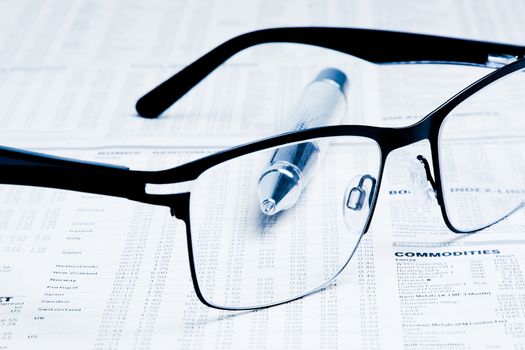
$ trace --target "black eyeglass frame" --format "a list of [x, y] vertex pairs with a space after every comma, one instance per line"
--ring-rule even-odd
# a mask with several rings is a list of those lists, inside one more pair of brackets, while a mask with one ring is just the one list
[[[362, 136], [375, 140], [381, 149], [381, 164], [374, 197], [379, 193], [384, 166], [388, 155], [394, 150], [422, 140], [429, 140], [434, 171], [434, 180], [426, 160], [420, 159], [424, 164], [428, 180], [433, 184], [444, 221], [451, 231], [457, 233], [472, 233], [456, 229], [449, 220], [444, 203], [439, 166], [438, 140], [440, 127], [448, 114], [463, 101], [496, 80], [525, 67], [525, 46], [520, 46], [407, 33], [364, 29], [307, 27], [309, 28], [281, 28], [261, 30], [244, 34], [221, 44], [139, 99], [136, 106], [139, 115], [148, 118], [155, 118], [189, 91], [215, 69], [235, 54], [252, 46], [265, 43], [284, 42], [318, 46], [346, 53], [373, 63], [394, 63], [401, 64], [424, 63], [443, 63], [491, 66], [490, 57], [500, 57], [514, 62], [504, 65], [476, 81], [452, 97], [415, 124], [400, 128], [347, 125], [328, 126], [283, 134], [228, 149], [170, 169], [158, 171], [138, 171], [120, 166], [62, 158], [6, 147], [0, 147], [0, 183], [5, 184], [45, 187], [91, 193], [125, 198], [139, 202], [170, 207], [172, 215], [185, 222], [190, 267], [194, 288], [200, 301], [210, 307], [226, 310], [233, 309], [211, 304], [204, 298], [198, 284], [194, 262], [191, 234], [190, 215], [191, 192], [185, 191], [167, 194], [153, 194], [146, 191], [147, 184], [157, 185], [190, 182], [211, 167], [240, 156], [289, 143], [299, 142], [320, 137], [351, 136]], [[364, 233], [368, 230], [376, 202], [374, 198]], [[265, 306], [273, 306], [298, 299], [308, 293], [290, 300]], [[501, 219], [477, 230], [484, 229], [504, 219]]]

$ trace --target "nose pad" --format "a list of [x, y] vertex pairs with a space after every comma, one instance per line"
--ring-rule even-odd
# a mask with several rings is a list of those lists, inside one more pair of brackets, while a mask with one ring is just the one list
[[368, 175], [358, 175], [351, 180], [347, 186], [343, 201], [343, 214], [345, 225], [351, 234], [361, 235], [363, 232], [369, 216], [373, 199], [375, 194], [377, 181], [373, 176], [366, 174]]
[[417, 159], [413, 159], [407, 162], [408, 173], [409, 177], [410, 190], [414, 197], [419, 206], [428, 206], [436, 199], [435, 184], [430, 172], [428, 161], [423, 156], [419, 155]]

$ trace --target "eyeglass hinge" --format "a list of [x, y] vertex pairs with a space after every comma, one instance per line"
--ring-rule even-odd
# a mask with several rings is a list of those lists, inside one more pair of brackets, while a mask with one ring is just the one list
[[487, 57], [486, 67], [490, 67], [495, 68], [499, 68], [511, 63], [517, 61], [519, 57], [514, 55], [506, 54], [489, 54]]

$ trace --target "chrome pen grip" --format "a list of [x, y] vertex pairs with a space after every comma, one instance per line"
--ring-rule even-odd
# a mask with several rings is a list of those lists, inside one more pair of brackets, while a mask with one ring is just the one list
[[[259, 180], [258, 186], [261, 211], [267, 215], [273, 215], [294, 205], [321, 162], [327, 143], [313, 140], [278, 148], [274, 153], [269, 165], [263, 172]], [[291, 119], [296, 121], [293, 130], [301, 130], [338, 123], [342, 114], [341, 110], [345, 100], [345, 92], [347, 81], [345, 74], [337, 69], [329, 68], [320, 72], [315, 80], [306, 87], [301, 96], [293, 113]]]

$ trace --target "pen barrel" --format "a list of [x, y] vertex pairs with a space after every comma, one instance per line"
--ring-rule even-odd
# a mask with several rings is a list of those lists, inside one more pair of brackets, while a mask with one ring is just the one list
[[[259, 192], [260, 206], [263, 213], [267, 215], [273, 215], [283, 210], [289, 209], [296, 203], [305, 187], [318, 169], [328, 145], [327, 141], [313, 140], [278, 148], [274, 153], [268, 166], [259, 179]], [[345, 105], [345, 91], [347, 83], [346, 76], [341, 71], [329, 68], [322, 71], [313, 82], [305, 88], [295, 108], [291, 119], [296, 120], [294, 130], [298, 131], [338, 123], [341, 119]]]
[[340, 124], [346, 108], [346, 99], [345, 92], [348, 85], [348, 81], [344, 73], [336, 69], [329, 68], [320, 72], [316, 78], [304, 89], [289, 117], [289, 124], [287, 129], [298, 131], [318, 127], [330, 125]]

